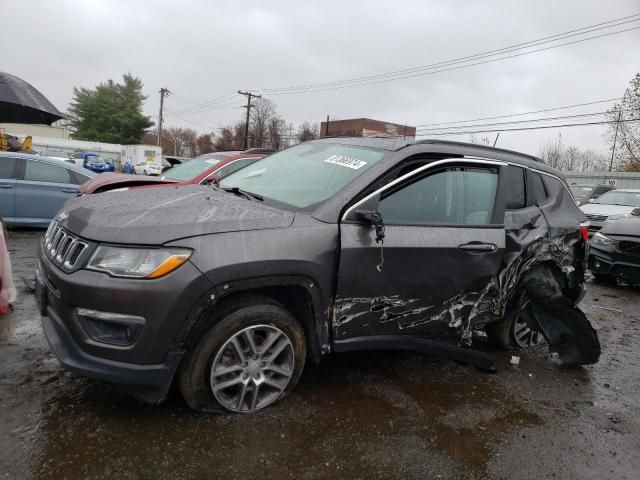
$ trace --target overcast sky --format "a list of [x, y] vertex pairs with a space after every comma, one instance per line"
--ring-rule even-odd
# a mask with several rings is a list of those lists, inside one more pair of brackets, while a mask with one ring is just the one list
[[[20, 0], [3, 4], [3, 21], [0, 37], [3, 52], [0, 70], [19, 76], [35, 86], [63, 112], [68, 106], [74, 86], [92, 87], [109, 78], [117, 80], [127, 71], [143, 79], [146, 96], [145, 112], [157, 119], [160, 87], [168, 87], [173, 94], [165, 103], [168, 112], [176, 112], [243, 89], [261, 89], [330, 82], [426, 65], [512, 45], [622, 17], [640, 13], [639, 0], [489, 1], [329, 1], [152, 1], [38, 1]], [[437, 74], [360, 87], [294, 95], [267, 95], [285, 119], [296, 124], [306, 120], [320, 122], [328, 114], [338, 119], [364, 117], [414, 125], [524, 112], [622, 96], [629, 81], [640, 68], [640, 29], [507, 60]], [[536, 154], [546, 139], [561, 132], [565, 142], [607, 153], [607, 147], [602, 138], [603, 126], [502, 133], [497, 145]], [[191, 127], [202, 133], [243, 117], [242, 96], [233, 95], [217, 102], [217, 108], [194, 114], [180, 114], [192, 124], [167, 113], [165, 125]], [[602, 104], [542, 114], [550, 116], [604, 111], [608, 105]], [[638, 21], [617, 30], [640, 25]]]

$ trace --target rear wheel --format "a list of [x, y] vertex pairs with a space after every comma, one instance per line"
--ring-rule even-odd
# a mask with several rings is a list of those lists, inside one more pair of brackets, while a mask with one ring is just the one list
[[187, 404], [193, 409], [211, 412], [224, 412], [247, 413], [264, 408], [285, 397], [296, 385], [302, 372], [306, 356], [306, 345], [303, 331], [298, 322], [280, 305], [270, 303], [244, 304], [234, 305], [221, 316], [187, 355], [179, 376], [180, 389]]
[[529, 347], [544, 343], [545, 339], [543, 335], [539, 330], [530, 327], [536, 324], [533, 315], [532, 309], [526, 293], [522, 293], [515, 303], [513, 308], [509, 309], [505, 315], [504, 320], [489, 324], [485, 328], [489, 342], [504, 349], [520, 349]]

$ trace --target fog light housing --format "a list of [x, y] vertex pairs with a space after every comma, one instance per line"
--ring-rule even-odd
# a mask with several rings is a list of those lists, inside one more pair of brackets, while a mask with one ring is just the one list
[[79, 321], [90, 338], [97, 342], [121, 346], [127, 346], [132, 344], [138, 337], [145, 323], [144, 317], [132, 315], [98, 311], [92, 309], [76, 308], [76, 317]]

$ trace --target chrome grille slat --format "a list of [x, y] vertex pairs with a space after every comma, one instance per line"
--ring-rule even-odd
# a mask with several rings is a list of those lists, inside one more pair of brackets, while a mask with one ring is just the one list
[[87, 244], [65, 230], [58, 224], [54, 221], [50, 226], [45, 235], [43, 247], [45, 253], [50, 260], [57, 265], [66, 270], [70, 270], [74, 268], [82, 254], [88, 246]]

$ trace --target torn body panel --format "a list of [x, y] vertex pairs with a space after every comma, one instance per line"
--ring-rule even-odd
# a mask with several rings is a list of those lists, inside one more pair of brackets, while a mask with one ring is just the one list
[[[334, 336], [338, 340], [375, 333], [424, 335], [445, 340], [455, 338], [462, 345], [471, 346], [473, 332], [488, 323], [502, 321], [517, 295], [526, 293], [530, 306], [530, 327], [543, 333], [553, 356], [560, 363], [568, 365], [589, 364], [597, 361], [600, 351], [597, 335], [584, 315], [575, 305], [583, 291], [584, 261], [584, 247], [574, 206], [559, 181], [549, 181], [550, 202], [504, 213], [504, 229], [486, 229], [492, 233], [479, 236], [476, 230], [468, 240], [489, 241], [499, 246], [495, 252], [483, 255], [471, 255], [436, 244], [444, 230], [445, 244], [457, 246], [463, 242], [441, 227], [420, 227], [422, 239], [437, 240], [428, 247], [407, 252], [407, 257], [400, 257], [393, 249], [410, 242], [415, 232], [387, 226], [385, 250], [385, 270], [374, 273], [375, 249], [364, 249], [372, 258], [360, 257], [356, 274], [362, 276], [359, 288], [339, 288], [334, 319]], [[369, 233], [365, 227], [344, 225], [342, 230], [343, 250], [340, 268], [342, 282], [344, 268], [355, 268], [354, 259], [348, 250], [349, 242]], [[340, 293], [347, 290], [358, 291], [359, 297], [341, 297]], [[414, 288], [415, 282], [422, 282], [421, 288]]]

